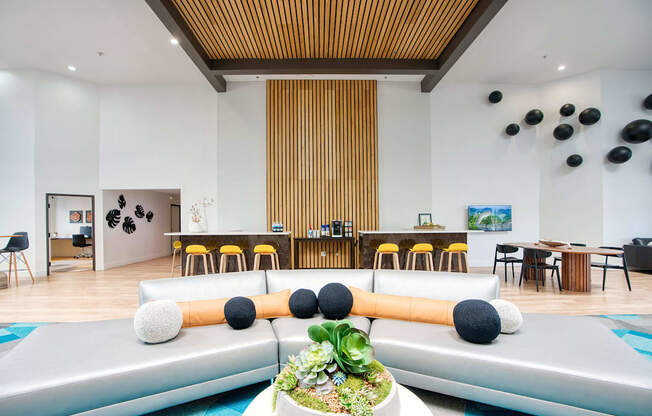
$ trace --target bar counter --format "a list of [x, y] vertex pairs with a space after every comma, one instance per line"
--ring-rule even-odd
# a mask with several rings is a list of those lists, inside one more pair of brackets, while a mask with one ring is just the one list
[[[446, 248], [452, 243], [468, 243], [468, 233], [481, 233], [484, 231], [460, 230], [366, 230], [358, 232], [359, 236], [360, 264], [360, 268], [372, 268], [375, 252], [379, 245], [383, 243], [396, 243], [399, 247], [399, 259], [400, 267], [404, 268], [407, 254], [414, 244], [419, 243], [428, 243], [432, 244], [434, 249], [433, 256], [435, 271], [439, 266], [440, 256], [442, 249]], [[418, 256], [417, 263], [417, 268], [424, 269], [423, 256]], [[384, 267], [389, 267], [391, 260], [388, 258], [384, 260]], [[452, 271], [458, 271], [455, 264]]]
[[[279, 257], [280, 269], [291, 269], [291, 232], [279, 232], [231, 231], [210, 231], [208, 232], [195, 233], [187, 232], [172, 232], [163, 234], [166, 236], [177, 237], [182, 245], [181, 251], [182, 255], [182, 270], [185, 270], [185, 250], [188, 245], [196, 244], [217, 247], [219, 253], [219, 247], [226, 245], [236, 245], [244, 250], [248, 271], [253, 268], [254, 255], [253, 251], [255, 246], [259, 244], [269, 244], [276, 248]], [[202, 262], [196, 262], [195, 267], [195, 273], [203, 273], [203, 265], [198, 264]], [[269, 264], [264, 260], [260, 269], [269, 268]], [[234, 271], [233, 267], [234, 261], [230, 262], [230, 271]], [[217, 263], [215, 265], [217, 271], [219, 267]], [[219, 254], [216, 256], [219, 261]]]

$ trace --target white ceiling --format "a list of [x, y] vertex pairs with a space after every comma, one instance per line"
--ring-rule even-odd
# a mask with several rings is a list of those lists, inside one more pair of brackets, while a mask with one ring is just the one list
[[[205, 83], [204, 78], [180, 47], [169, 44], [170, 34], [143, 0], [0, 0], [0, 68], [31, 68], [49, 71], [103, 84], [152, 83]], [[625, 69], [652, 69], [652, 0], [510, 0], [448, 73], [444, 80], [522, 83], [537, 83], [602, 68]], [[410, 81], [419, 80], [419, 76], [337, 76], [337, 78], [359, 78]], [[264, 80], [269, 76], [228, 76], [227, 81]], [[334, 78], [333, 76], [307, 75], [287, 78]], [[555, 68], [564, 63], [568, 68], [561, 73]], [[67, 71], [67, 65], [75, 65], [77, 72]], [[99, 57], [97, 51], [105, 52]]]
[[[444, 80], [519, 83], [538, 83], [598, 69], [652, 69], [652, 0], [509, 0], [447, 74]], [[558, 65], [567, 65], [564, 71], [557, 71]]]

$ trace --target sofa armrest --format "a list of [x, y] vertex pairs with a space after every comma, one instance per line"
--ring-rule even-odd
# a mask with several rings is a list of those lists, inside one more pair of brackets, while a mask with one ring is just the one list
[[645, 245], [624, 245], [624, 254], [629, 268], [639, 269], [646, 270], [652, 270], [652, 247]]

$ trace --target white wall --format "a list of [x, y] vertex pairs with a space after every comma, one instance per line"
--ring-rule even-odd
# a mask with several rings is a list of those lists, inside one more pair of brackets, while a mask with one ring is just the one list
[[[59, 238], [71, 238], [72, 234], [80, 234], [80, 226], [91, 226], [91, 223], [86, 223], [85, 212], [92, 209], [91, 198], [87, 197], [51, 196], [49, 212], [50, 216], [49, 229], [50, 233], [55, 232]], [[82, 223], [71, 223], [69, 219], [69, 212], [72, 210], [82, 210]]]
[[[432, 204], [433, 222], [441, 224], [452, 230], [467, 230], [467, 206], [473, 204], [511, 204], [513, 212], [513, 232], [488, 232], [469, 235], [469, 261], [472, 266], [486, 266], [492, 264], [495, 244], [500, 242], [537, 240], [539, 236], [539, 171], [536, 145], [537, 129], [521, 122], [527, 109], [536, 108], [538, 101], [538, 92], [535, 86], [495, 85], [476, 83], [441, 83], [430, 93], [432, 176]], [[511, 137], [504, 133], [505, 127], [512, 122], [522, 124], [519, 135]], [[502, 90], [504, 98], [499, 104], [488, 103], [487, 96], [495, 89]]]
[[378, 100], [378, 169], [379, 225], [380, 229], [410, 229], [418, 222], [418, 214], [431, 212], [432, 202], [430, 116], [430, 96], [420, 92], [420, 83], [408, 82], [378, 82], [377, 96]]
[[[112, 190], [103, 192], [103, 203], [101, 220], [104, 236], [104, 268], [106, 269], [165, 256], [170, 254], [170, 240], [162, 234], [170, 231], [170, 200], [167, 194], [154, 191], [133, 191]], [[107, 222], [104, 218], [111, 209], [121, 209], [121, 222], [114, 228], [109, 228]], [[146, 218], [137, 218], [134, 214], [135, 208], [137, 204], [141, 204], [146, 212], [151, 211], [155, 214], [151, 222], [147, 222]], [[123, 219], [127, 216], [131, 217], [135, 223], [136, 229], [133, 233], [128, 234], [122, 230]], [[122, 209], [119, 208], [117, 200], [122, 193], [126, 200], [126, 207]]]
[[[100, 189], [181, 189], [182, 211], [182, 229], [187, 232], [188, 222], [188, 207], [205, 196], [217, 199], [218, 162], [217, 157], [217, 93], [208, 86], [200, 85], [141, 86], [135, 85], [101, 87], [100, 107]], [[217, 205], [207, 208], [208, 229], [217, 229]]]

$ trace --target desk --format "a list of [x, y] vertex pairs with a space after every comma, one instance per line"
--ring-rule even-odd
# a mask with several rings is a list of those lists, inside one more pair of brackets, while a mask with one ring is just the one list
[[327, 237], [323, 236], [318, 238], [294, 238], [294, 269], [300, 269], [299, 262], [299, 248], [300, 244], [315, 242], [323, 242], [330, 243], [343, 242], [347, 242], [350, 248], [349, 257], [349, 268], [354, 270], [355, 266], [355, 252], [354, 250], [356, 243], [355, 239], [352, 237]]
[[[563, 290], [582, 292], [591, 292], [591, 255], [618, 255], [623, 253], [623, 250], [606, 249], [594, 247], [566, 246], [552, 247], [539, 243], [518, 242], [516, 243], [503, 243], [507, 245], [528, 249], [557, 252], [562, 254], [562, 286]], [[528, 270], [528, 278], [535, 279], [534, 270]], [[524, 258], [525, 262], [533, 263], [535, 259], [529, 258]]]

